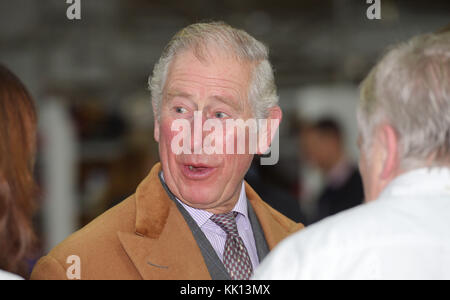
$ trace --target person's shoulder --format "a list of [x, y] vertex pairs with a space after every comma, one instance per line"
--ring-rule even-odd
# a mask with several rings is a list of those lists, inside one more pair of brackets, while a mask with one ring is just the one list
[[85, 226], [71, 235], [62, 242], [52, 249], [48, 255], [59, 261], [66, 260], [68, 255], [89, 256], [93, 256], [97, 253], [101, 253], [108, 249], [113, 250], [114, 245], [120, 244], [116, 232], [134, 232], [136, 212], [135, 199], [134, 194], [117, 205], [108, 210]]
[[[123, 271], [127, 269], [128, 258], [122, 247], [118, 236], [118, 232], [134, 232], [136, 213], [135, 196], [132, 195], [117, 205], [108, 210], [88, 224], [71, 235], [55, 247], [45, 256], [41, 257], [35, 266], [31, 275], [31, 279], [37, 280], [46, 279], [67, 279], [67, 271], [73, 262], [80, 264], [83, 279], [111, 278], [120, 275], [117, 270]], [[112, 267], [115, 271], [110, 273]]]
[[23, 278], [17, 275], [1, 270], [0, 271], [0, 280], [23, 280]]
[[[378, 204], [374, 203], [370, 203], [361, 205], [326, 218], [318, 222], [308, 226], [298, 232], [293, 234], [281, 242], [277, 250], [283, 252], [287, 255], [296, 253], [293, 257], [294, 260], [300, 257], [307, 257], [309, 253], [314, 253], [314, 257], [324, 256], [328, 256], [328, 253], [335, 253], [338, 251], [345, 251], [358, 249], [359, 245], [364, 246], [372, 238], [376, 238], [377, 234], [368, 235], [367, 233], [379, 229], [380, 220], [377, 216], [380, 209]], [[302, 256], [297, 254], [302, 253]]]
[[367, 235], [367, 231], [372, 232], [382, 229], [380, 216], [383, 212], [382, 204], [375, 202], [371, 203], [365, 203], [355, 207], [326, 218], [309, 226], [294, 236], [296, 238], [307, 239], [311, 241], [316, 241], [320, 243], [326, 242], [333, 244], [329, 246], [334, 247], [336, 243], [342, 246], [351, 242], [353, 246], [357, 240], [366, 241], [371, 237]]
[[307, 279], [322, 278], [323, 274], [327, 274], [331, 276], [331, 270], [339, 270], [340, 257], [347, 256], [351, 253], [357, 253], [367, 240], [367, 227], [376, 227], [376, 221], [372, 214], [377, 207], [370, 204], [365, 204], [360, 206], [347, 210], [327, 218], [317, 223], [308, 226], [304, 229], [288, 237], [280, 243], [266, 259], [256, 273], [256, 279]]

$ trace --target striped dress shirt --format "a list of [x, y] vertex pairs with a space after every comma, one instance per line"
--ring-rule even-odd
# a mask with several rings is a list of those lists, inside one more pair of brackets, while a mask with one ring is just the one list
[[[200, 228], [216, 252], [220, 260], [223, 261], [223, 254], [227, 235], [216, 223], [209, 219], [213, 214], [205, 210], [193, 208], [184, 203], [177, 198], [175, 199], [184, 207]], [[259, 265], [259, 261], [255, 241], [251, 224], [248, 215], [247, 199], [245, 191], [245, 185], [243, 181], [239, 199], [232, 211], [238, 212], [236, 220], [238, 231], [247, 249], [254, 269]]]

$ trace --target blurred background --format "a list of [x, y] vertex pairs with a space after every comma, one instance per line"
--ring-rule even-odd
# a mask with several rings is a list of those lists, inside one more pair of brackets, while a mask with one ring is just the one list
[[356, 146], [357, 130], [355, 112], [358, 95], [358, 85], [388, 45], [405, 40], [417, 34], [439, 30], [450, 23], [450, 1], [407, 1], [381, 0], [381, 20], [368, 20], [366, 13], [370, 5], [363, 0], [297, 0], [293, 1], [251, 0], [204, 1], [146, 0], [81, 0], [81, 20], [67, 20], [66, 11], [70, 5], [63, 0], [0, 0], [0, 61], [16, 73], [24, 82], [35, 99], [39, 114], [39, 154], [35, 174], [41, 188], [40, 209], [36, 219], [36, 228], [41, 238], [41, 255], [104, 211], [133, 193], [137, 185], [158, 160], [157, 145], [153, 139], [153, 119], [147, 82], [156, 61], [172, 35], [188, 24], [200, 21], [222, 20], [235, 27], [243, 29], [269, 46], [284, 116], [280, 131], [280, 162], [274, 166], [260, 166], [256, 159], [246, 178], [263, 199], [292, 218], [307, 224], [362, 202], [363, 198], [361, 182], [357, 169], [358, 150]]

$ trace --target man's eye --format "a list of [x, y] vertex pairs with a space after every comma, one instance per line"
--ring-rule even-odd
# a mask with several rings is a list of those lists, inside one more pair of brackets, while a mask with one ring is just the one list
[[223, 112], [216, 112], [215, 115], [216, 118], [225, 118], [229, 116], [225, 113]]
[[178, 113], [183, 114], [181, 113], [186, 113], [187, 111], [185, 108], [181, 107], [175, 107], [175, 111]]

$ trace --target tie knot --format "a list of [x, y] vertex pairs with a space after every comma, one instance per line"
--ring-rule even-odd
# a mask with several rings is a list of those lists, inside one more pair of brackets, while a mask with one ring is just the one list
[[228, 234], [226, 235], [232, 235], [239, 236], [237, 228], [236, 220], [235, 219], [238, 213], [232, 211], [227, 213], [221, 214], [216, 214], [211, 216], [210, 219], [220, 227]]

